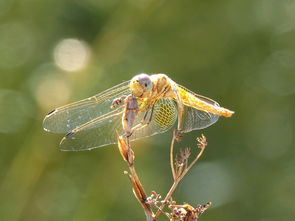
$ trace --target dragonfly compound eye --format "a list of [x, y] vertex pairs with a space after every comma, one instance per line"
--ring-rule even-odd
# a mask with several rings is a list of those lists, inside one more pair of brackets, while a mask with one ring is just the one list
[[152, 88], [152, 82], [149, 75], [143, 73], [138, 75], [137, 75], [131, 79], [130, 86], [130, 88], [134, 96], [138, 97], [142, 95], [145, 92], [147, 92], [151, 90]]
[[152, 88], [152, 82], [149, 75], [142, 73], [144, 74], [135, 75], [137, 76], [133, 77], [137, 79], [139, 83], [142, 87], [144, 91], [150, 91]]

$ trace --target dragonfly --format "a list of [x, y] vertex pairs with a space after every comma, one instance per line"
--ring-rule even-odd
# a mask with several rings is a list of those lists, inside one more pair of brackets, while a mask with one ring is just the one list
[[135, 76], [130, 80], [117, 85], [98, 94], [90, 97], [55, 109], [48, 113], [44, 119], [43, 124], [44, 130], [49, 132], [66, 134], [60, 142], [60, 149], [66, 151], [76, 151], [89, 150], [108, 145], [117, 143], [118, 135], [123, 135], [132, 141], [159, 134], [166, 132], [175, 126], [179, 132], [184, 133], [205, 128], [213, 124], [218, 120], [220, 116], [231, 117], [234, 112], [228, 109], [222, 107], [215, 101], [211, 99], [197, 94], [176, 83], [165, 74], [156, 74], [148, 75], [144, 73]]

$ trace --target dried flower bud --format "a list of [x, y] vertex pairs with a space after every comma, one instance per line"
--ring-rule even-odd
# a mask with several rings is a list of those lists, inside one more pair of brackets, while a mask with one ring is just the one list
[[177, 221], [197, 221], [199, 217], [211, 204], [210, 202], [205, 205], [199, 205], [195, 208], [192, 206], [186, 203], [183, 204], [183, 205], [169, 204], [168, 209], [172, 210], [171, 211], [170, 215], [169, 213], [170, 220]]
[[207, 142], [206, 138], [202, 133], [202, 136], [197, 138], [196, 141], [197, 139], [198, 145], [197, 143], [198, 148], [203, 149], [207, 146], [208, 143]]
[[181, 156], [182, 160], [186, 160], [189, 159], [189, 158], [191, 154], [191, 148], [187, 147], [183, 149], [181, 149], [180, 154], [180, 158]]
[[126, 140], [127, 139], [122, 137], [124, 136], [119, 136], [118, 139], [118, 147], [121, 155], [124, 160], [130, 164], [128, 165], [132, 165], [134, 161], [134, 154], [131, 148], [129, 148], [129, 146]]

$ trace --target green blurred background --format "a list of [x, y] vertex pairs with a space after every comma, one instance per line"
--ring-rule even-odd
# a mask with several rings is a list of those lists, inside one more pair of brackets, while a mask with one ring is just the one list
[[[57, 148], [62, 135], [49, 134], [42, 130], [42, 119], [53, 108], [92, 95], [130, 78], [138, 73], [166, 73], [175, 81], [198, 93], [216, 100], [223, 106], [236, 111], [235, 115], [229, 119], [222, 118], [214, 125], [204, 130], [190, 132], [178, 146], [195, 146], [195, 137], [203, 133], [208, 137], [209, 145], [202, 159], [182, 182], [176, 192], [175, 198], [179, 203], [187, 202], [193, 205], [212, 201], [213, 205], [200, 219], [204, 221], [215, 220], [259, 220], [293, 220], [295, 216], [295, 163], [294, 159], [295, 57], [295, 0], [197, 0], [193, 1], [137, 0], [122, 1], [118, 0], [0, 0], [0, 210], [0, 220], [97, 220], [101, 221], [120, 220], [144, 220], [143, 211], [132, 194], [129, 181], [123, 173], [126, 167], [115, 145], [84, 152], [62, 152]], [[165, 196], [172, 182], [169, 167], [168, 153], [171, 136], [170, 132], [163, 135], [148, 138], [134, 144], [138, 172], [147, 191], [155, 190]]]

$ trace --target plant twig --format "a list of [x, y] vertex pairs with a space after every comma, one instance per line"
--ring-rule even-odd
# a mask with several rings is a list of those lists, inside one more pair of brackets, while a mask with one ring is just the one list
[[[172, 196], [176, 189], [179, 183], [192, 167], [200, 158], [204, 151], [207, 144], [206, 137], [203, 135], [197, 139], [198, 143], [198, 147], [200, 150], [192, 162], [188, 165], [190, 154], [191, 156], [191, 148], [186, 148], [182, 149], [177, 155], [177, 158], [174, 158], [174, 148], [175, 140], [178, 140], [179, 138], [175, 131], [174, 131], [170, 147], [170, 165], [173, 178], [173, 183], [171, 187], [165, 197], [163, 201], [158, 201], [162, 197], [153, 190], [151, 197], [148, 197], [139, 179], [135, 169], [134, 162], [134, 153], [130, 146], [128, 138], [121, 136], [118, 137], [118, 147], [122, 157], [127, 164], [129, 169], [129, 173], [125, 171], [125, 174], [127, 174], [131, 182], [133, 192], [136, 198], [144, 210], [146, 217], [146, 221], [156, 221], [158, 217], [161, 213], [167, 215], [170, 220], [181, 220], [194, 221], [212, 204], [203, 205], [199, 205], [195, 208], [188, 204], [180, 205], [176, 205], [176, 202], [172, 201]], [[168, 213], [163, 210], [166, 204], [168, 205], [168, 209], [172, 209], [172, 213]], [[157, 210], [155, 214], [153, 212], [151, 206], [154, 205]], [[187, 217], [184, 219], [180, 217]]]
[[207, 146], [206, 138], [202, 133], [202, 137], [201, 138], [197, 138], [198, 142], [199, 142], [198, 146], [200, 150], [200, 151], [196, 157], [190, 164], [183, 172], [180, 176], [179, 179], [181, 180], [193, 166], [199, 159], [203, 153], [205, 149], [206, 145]]
[[138, 201], [143, 208], [146, 216], [146, 220], [149, 221], [157, 221], [154, 217], [154, 215], [150, 205], [147, 202], [147, 196], [143, 187], [139, 179], [134, 166], [134, 154], [130, 146], [128, 138], [124, 138], [122, 136], [118, 137], [118, 144], [119, 150], [125, 162], [127, 162], [128, 167], [130, 172], [130, 174], [126, 173], [128, 174], [132, 185], [132, 189], [135, 196]]
[[173, 178], [174, 181], [175, 179], [175, 172], [173, 158], [174, 160], [173, 156], [174, 148], [175, 136], [176, 130], [173, 131], [173, 136], [170, 147], [170, 165]]
[[[174, 180], [174, 181], [170, 189], [166, 195], [165, 199], [164, 197], [164, 202], [168, 201], [172, 196], [179, 183], [187, 173], [192, 167], [199, 159], [203, 153], [207, 144], [206, 138], [203, 134], [201, 138], [197, 138], [198, 143], [198, 147], [200, 151], [193, 161], [191, 162], [189, 166], [187, 166], [186, 165], [184, 170], [182, 170], [183, 168], [184, 163], [187, 165], [187, 158], [186, 156], [182, 163], [178, 168], [177, 173], [175, 173], [175, 169], [173, 163], [173, 158], [174, 160], [173, 153], [175, 139], [177, 139], [176, 136], [175, 132], [174, 132], [170, 148], [170, 164]], [[160, 207], [158, 209], [155, 215], [155, 219], [159, 216], [165, 205], [165, 203], [162, 203]]]

